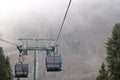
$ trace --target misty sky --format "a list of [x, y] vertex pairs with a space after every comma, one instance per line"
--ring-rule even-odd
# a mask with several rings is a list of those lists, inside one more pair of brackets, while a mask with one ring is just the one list
[[[49, 30], [53, 31], [56, 36], [59, 29], [61, 23], [66, 9], [68, 4], [69, 0], [0, 0], [0, 38], [6, 39], [11, 41], [15, 41], [16, 42], [19, 37], [36, 37], [45, 38], [48, 33]], [[120, 0], [72, 0], [72, 1], [63, 30], [63, 34], [65, 32], [70, 32], [74, 30], [74, 29], [78, 29], [78, 31], [85, 31], [94, 30], [103, 31], [103, 26], [105, 29], [112, 29], [108, 27], [113, 27], [114, 24], [119, 22], [120, 20], [120, 15], [119, 17], [120, 11]]]
[[[87, 74], [92, 74], [93, 77], [95, 71], [99, 70], [98, 67], [103, 60], [104, 60], [106, 51], [105, 50], [105, 41], [107, 40], [110, 33], [113, 27], [116, 23], [120, 22], [120, 0], [72, 0], [72, 1], [62, 32], [60, 38], [62, 45], [62, 48], [60, 45], [60, 55], [62, 52], [64, 63], [68, 61], [69, 63], [65, 64], [69, 67], [67, 68], [66, 66], [66, 71], [63, 71], [63, 73], [70, 73], [66, 78], [74, 79], [74, 78], [78, 77], [80, 79], [79, 77], [83, 76], [83, 77], [87, 75], [85, 69], [84, 75], [78, 75], [80, 71], [79, 72], [80, 68], [82, 70], [81, 66], [86, 68], [86, 66], [89, 72], [90, 69], [90, 73]], [[21, 38], [44, 38], [51, 37], [56, 38], [59, 29], [65, 13], [69, 0], [0, 0], [0, 39], [3, 39], [19, 44], [18, 40], [16, 39]], [[0, 46], [2, 46], [4, 50], [4, 53], [8, 55], [13, 54], [17, 54], [19, 53], [15, 46], [10, 44], [5, 43], [1, 41], [0, 42]], [[78, 63], [74, 65], [78, 65], [80, 62], [79, 66], [71, 66], [71, 62], [76, 63], [74, 62], [78, 62]], [[14, 64], [15, 58], [16, 57], [12, 56], [13, 62]], [[71, 73], [75, 74], [72, 77]], [[70, 66], [71, 68], [72, 69], [68, 70]]]
[[[53, 29], [54, 31], [54, 28], [58, 29], [61, 23], [69, 0], [0, 0], [0, 31], [3, 36], [6, 35], [7, 37], [8, 33], [12, 35], [14, 34], [14, 32], [19, 35], [22, 31], [25, 32], [27, 31], [36, 32], [36, 30], [45, 31], [48, 29]], [[119, 8], [120, 1], [118, 0], [72, 0], [72, 3], [69, 11], [68, 16], [66, 20], [65, 27], [66, 29], [70, 29], [74, 27], [78, 27], [81, 29], [87, 29], [93, 27], [91, 26], [87, 26], [90, 25], [98, 24], [100, 23], [96, 23], [101, 21], [101, 19], [105, 20], [111, 18], [113, 19], [114, 16], [118, 16], [119, 14], [120, 6]], [[91, 22], [87, 24], [86, 23], [86, 22]], [[97, 21], [94, 19], [98, 19]], [[92, 21], [93, 19], [93, 23]], [[96, 25], [95, 27], [97, 27]], [[85, 24], [87, 25], [84, 25]]]

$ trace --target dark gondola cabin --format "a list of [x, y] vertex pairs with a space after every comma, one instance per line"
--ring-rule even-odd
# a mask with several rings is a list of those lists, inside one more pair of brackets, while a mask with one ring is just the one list
[[46, 63], [46, 68], [48, 72], [55, 71], [56, 72], [61, 71], [62, 62], [62, 58], [61, 55], [56, 55], [58, 56], [54, 55], [55, 56], [50, 55], [46, 55], [46, 59], [45, 57]]
[[16, 64], [15, 67], [15, 77], [25, 77], [23, 78], [28, 77], [29, 69], [29, 68], [28, 64]]

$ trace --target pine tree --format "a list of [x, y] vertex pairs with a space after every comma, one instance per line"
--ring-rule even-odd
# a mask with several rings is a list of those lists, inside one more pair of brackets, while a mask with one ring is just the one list
[[[97, 80], [120, 80], [120, 23], [118, 24], [116, 24], [112, 31], [112, 34], [111, 39], [110, 37], [107, 43], [106, 42], [107, 46], [107, 59], [106, 57], [107, 65], [106, 66], [107, 70], [105, 70], [105, 66], [106, 65], [102, 64], [101, 69], [99, 72], [99, 74], [96, 79]], [[106, 77], [107, 75], [108, 77], [109, 78]]]
[[107, 72], [106, 67], [104, 63], [103, 63], [100, 70], [99, 69], [99, 74], [96, 79], [97, 80], [109, 80], [108, 71]]
[[8, 55], [6, 58], [6, 78], [7, 76], [8, 80], [12, 80], [13, 76], [12, 77], [12, 72], [9, 60]]
[[0, 80], [12, 80], [13, 79], [12, 72], [10, 65], [9, 58], [7, 56], [6, 59], [3, 53], [3, 50], [0, 46]]
[[109, 38], [107, 45], [107, 59], [106, 57], [108, 69], [110, 73], [110, 75], [112, 78], [112, 80], [120, 80], [120, 24], [116, 24], [114, 28], [113, 29], [111, 38]]
[[5, 80], [5, 74], [4, 76], [5, 72], [5, 56], [3, 55], [3, 51], [1, 47], [0, 48], [0, 80]]

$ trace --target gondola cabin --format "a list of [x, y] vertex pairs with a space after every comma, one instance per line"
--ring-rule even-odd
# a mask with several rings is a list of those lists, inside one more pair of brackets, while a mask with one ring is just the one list
[[53, 55], [55, 56], [50, 55], [46, 55], [46, 59], [45, 57], [46, 63], [46, 68], [48, 72], [53, 71], [57, 71], [55, 72], [61, 71], [62, 62], [62, 58], [60, 54], [59, 56], [57, 55], [58, 56]]
[[28, 64], [16, 64], [15, 67], [15, 77], [25, 77], [23, 78], [28, 77], [29, 69], [29, 68]]

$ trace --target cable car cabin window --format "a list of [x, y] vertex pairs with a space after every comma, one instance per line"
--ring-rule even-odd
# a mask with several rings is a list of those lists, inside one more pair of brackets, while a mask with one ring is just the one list
[[15, 67], [15, 77], [27, 77], [28, 75], [29, 69], [28, 64], [16, 64]]
[[46, 58], [46, 67], [47, 71], [61, 71], [62, 62], [62, 58], [59, 54], [59, 56], [55, 56], [47, 55]]

